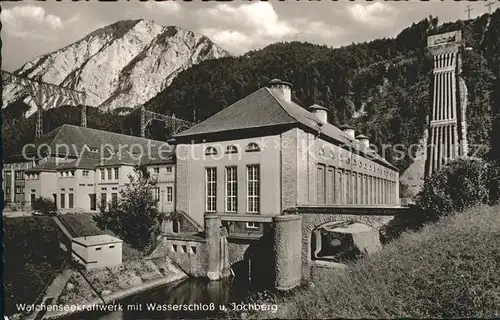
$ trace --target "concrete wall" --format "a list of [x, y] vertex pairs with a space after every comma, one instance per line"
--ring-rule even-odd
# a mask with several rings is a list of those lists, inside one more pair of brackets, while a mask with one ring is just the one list
[[[96, 261], [96, 263], [88, 264], [87, 267], [89, 269], [109, 267], [114, 266], [121, 265], [122, 261], [122, 243], [114, 243], [112, 244], [107, 244], [95, 246], [88, 247], [87, 262]], [[101, 248], [101, 251], [96, 249]]]
[[122, 264], [122, 242], [115, 243], [98, 245], [94, 245], [86, 247], [79, 244], [75, 242], [72, 242], [72, 247], [73, 257], [78, 260], [84, 263], [87, 269], [91, 269], [109, 267], [120, 265]]
[[205, 239], [199, 239], [192, 237], [187, 237], [183, 240], [181, 236], [177, 238], [168, 238], [167, 244], [168, 256], [186, 273], [194, 277], [205, 277], [207, 274], [207, 266], [208, 260]]
[[53, 200], [53, 193], [59, 193], [57, 188], [58, 184], [57, 182], [58, 180], [57, 172], [39, 172], [38, 179], [27, 179], [25, 182], [25, 200], [28, 205], [31, 201], [31, 194], [34, 193], [36, 198], [42, 197], [47, 198]]
[[80, 262], [85, 265], [86, 265], [87, 261], [89, 261], [88, 256], [88, 252], [87, 247], [84, 246], [75, 242], [72, 242], [72, 255], [74, 259]]
[[272, 245], [274, 253], [274, 259], [273, 268], [275, 280], [274, 287], [279, 290], [287, 290], [292, 289], [300, 285], [302, 279], [301, 270], [301, 216], [297, 215], [283, 215], [274, 218], [274, 235]]
[[[362, 156], [351, 152], [295, 127], [281, 135], [282, 143], [281, 161], [283, 166], [282, 173], [282, 209], [301, 204], [399, 204], [399, 176], [397, 172], [378, 163]], [[318, 165], [323, 165], [325, 182], [323, 186], [324, 201], [318, 201]]]
[[311, 268], [314, 264], [311, 258], [311, 240], [313, 230], [322, 225], [332, 222], [354, 221], [371, 227], [378, 230], [379, 229], [390, 222], [394, 218], [395, 212], [392, 215], [381, 208], [378, 215], [376, 209], [371, 209], [372, 213], [370, 214], [357, 214], [355, 208], [349, 209], [342, 209], [334, 208], [328, 209], [329, 213], [325, 213], [325, 210], [319, 210], [315, 213], [313, 208], [307, 212], [301, 212], [302, 219], [301, 234], [301, 250], [302, 272], [302, 277], [307, 279], [309, 276]]

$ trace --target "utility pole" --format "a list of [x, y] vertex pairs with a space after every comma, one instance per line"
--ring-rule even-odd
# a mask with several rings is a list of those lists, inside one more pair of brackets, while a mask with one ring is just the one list
[[474, 10], [475, 9], [472, 9], [470, 5], [467, 5], [467, 9], [464, 11], [468, 13], [468, 19], [470, 19], [470, 12]]
[[491, 6], [494, 5], [494, 2], [489, 2], [484, 6], [488, 7], [489, 13], [491, 16]]

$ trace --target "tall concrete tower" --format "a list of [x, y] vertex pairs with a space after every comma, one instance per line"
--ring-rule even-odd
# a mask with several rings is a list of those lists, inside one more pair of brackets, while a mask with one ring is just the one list
[[430, 115], [428, 149], [426, 154], [425, 177], [438, 170], [449, 161], [458, 157], [466, 156], [468, 153], [466, 119], [467, 89], [465, 83], [461, 77], [461, 55], [463, 48], [461, 31], [454, 31], [427, 37], [427, 48], [432, 55], [434, 64], [433, 73], [433, 99], [432, 110]]

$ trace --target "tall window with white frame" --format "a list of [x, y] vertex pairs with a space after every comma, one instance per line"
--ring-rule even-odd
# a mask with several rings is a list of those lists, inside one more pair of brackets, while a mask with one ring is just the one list
[[226, 212], [236, 212], [237, 210], [237, 166], [232, 166], [230, 167], [226, 167]]
[[248, 183], [247, 192], [247, 211], [250, 213], [256, 213], [260, 212], [260, 165], [247, 165], [247, 179]]
[[155, 187], [154, 192], [154, 198], [156, 202], [159, 202], [160, 200], [160, 189], [159, 187]]
[[206, 168], [206, 212], [216, 212], [216, 201], [217, 179], [217, 175], [216, 168], [212, 167], [208, 168]]

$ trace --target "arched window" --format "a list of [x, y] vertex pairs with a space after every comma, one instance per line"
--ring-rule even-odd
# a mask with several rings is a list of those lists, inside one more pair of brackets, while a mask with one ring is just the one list
[[256, 143], [253, 142], [248, 144], [245, 150], [247, 152], [259, 152], [260, 150], [260, 148], [257, 143]]
[[205, 155], [217, 155], [217, 150], [213, 147], [207, 147], [205, 151]]
[[228, 145], [230, 146], [227, 146], [225, 153], [227, 154], [231, 154], [238, 153], [238, 151], [237, 147], [233, 145]]

